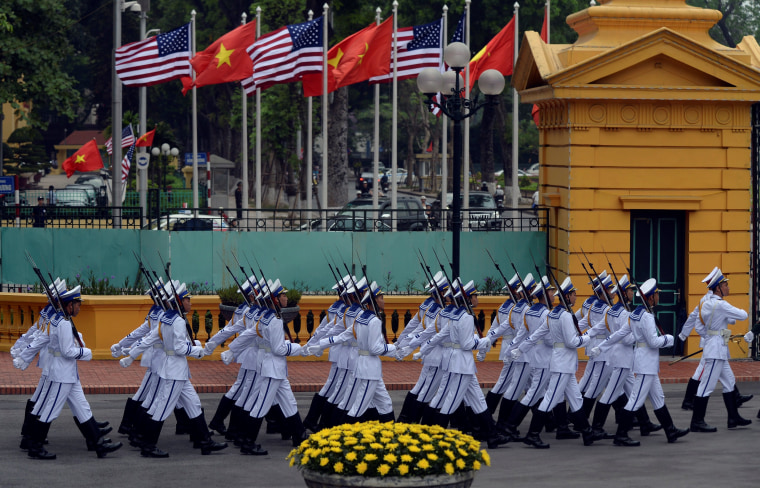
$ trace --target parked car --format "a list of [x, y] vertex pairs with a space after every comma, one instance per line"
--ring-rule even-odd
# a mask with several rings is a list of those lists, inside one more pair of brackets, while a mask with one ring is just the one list
[[190, 231], [202, 230], [225, 231], [229, 231], [229, 224], [225, 221], [223, 217], [217, 215], [195, 214], [189, 211], [160, 217], [158, 220], [153, 220], [144, 226], [143, 229], [155, 230]]
[[[397, 211], [391, 211], [391, 199], [384, 197], [378, 199], [377, 219], [372, 197], [360, 197], [349, 202], [339, 211], [327, 220], [327, 231], [372, 231], [374, 227], [379, 231], [387, 231], [392, 229], [392, 220], [397, 219], [397, 230], [404, 231], [419, 231], [427, 229], [427, 219], [424, 208], [419, 198], [407, 195], [398, 195], [397, 200]], [[307, 230], [310, 224], [312, 230], [320, 230], [322, 221], [318, 219], [304, 225], [300, 230]]]
[[60, 189], [55, 191], [54, 199], [57, 206], [76, 207], [85, 207], [94, 205], [86, 190], [80, 189]]
[[75, 181], [75, 184], [84, 184], [92, 186], [99, 190], [102, 187], [106, 187], [106, 183], [104, 179], [100, 174], [93, 173], [81, 174]]
[[[370, 189], [375, 187], [378, 185], [374, 185], [374, 173], [372, 168], [368, 171], [362, 171], [358, 179], [357, 177], [356, 187], [357, 191], [361, 189], [362, 183], [365, 179], [368, 183], [368, 186]], [[388, 170], [383, 166], [379, 166], [378, 179]]]
[[535, 163], [529, 167], [526, 171], [527, 175], [530, 176], [538, 176], [539, 174], [539, 163]]
[[83, 184], [70, 184], [65, 187], [62, 191], [67, 191], [71, 190], [76, 191], [82, 191], [87, 195], [89, 203], [87, 204], [94, 206], [97, 202], [97, 197], [99, 193], [97, 189], [91, 185]]
[[[469, 226], [471, 230], [496, 230], [500, 227], [499, 212], [495, 201], [493, 197], [489, 192], [483, 191], [469, 191], [469, 206], [462, 205], [462, 210], [467, 210], [469, 213]], [[440, 220], [441, 199], [434, 201], [431, 205], [431, 228], [438, 228]], [[451, 210], [451, 205], [453, 201], [453, 193], [447, 193], [446, 198], [446, 208]], [[451, 230], [451, 221], [449, 217], [447, 221], [447, 229]], [[463, 198], [463, 193], [459, 198]]]

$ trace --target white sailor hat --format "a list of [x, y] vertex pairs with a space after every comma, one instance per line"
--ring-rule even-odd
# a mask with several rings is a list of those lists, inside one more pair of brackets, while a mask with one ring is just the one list
[[48, 285], [48, 289], [52, 296], [61, 295], [66, 292], [66, 281], [59, 278], [56, 278], [53, 283]]
[[371, 296], [376, 297], [384, 295], [384, 292], [380, 288], [374, 280], [368, 288], [366, 292], [361, 299], [361, 303], [367, 303]]
[[641, 297], [643, 293], [645, 297], [651, 297], [654, 293], [659, 292], [656, 279], [650, 278], [643, 283], [639, 288], [639, 292], [637, 292], [637, 296]]
[[152, 287], [148, 288], [144, 294], [152, 297], [153, 296], [154, 288], [158, 290], [163, 286], [163, 283], [160, 279], [155, 281]]
[[461, 280], [455, 279], [445, 291], [444, 296], [447, 297], [456, 297], [460, 296], [459, 291], [460, 286], [459, 285], [459, 281]]
[[706, 277], [702, 279], [702, 282], [707, 284], [708, 283], [712, 280], [715, 275], [715, 274], [720, 272], [720, 270], [717, 266], [713, 268], [713, 269]]
[[368, 288], [367, 281], [366, 277], [362, 277], [358, 282], [354, 282], [350, 283], [346, 289], [343, 294], [351, 294], [356, 293], [361, 296]]
[[[255, 294], [255, 290], [258, 288], [255, 277], [256, 276], [252, 275], [241, 283], [237, 293], [245, 294], [246, 295]], [[251, 283], [254, 287], [254, 292], [251, 292]]]
[[436, 289], [440, 292], [445, 292], [449, 285], [447, 278], [439, 271], [434, 277], [434, 281], [427, 282], [425, 289], [431, 293], [433, 293]]
[[543, 285], [536, 283], [531, 293], [531, 295], [535, 297], [539, 297], [543, 295], [544, 288], [545, 289], [549, 290], [553, 289], [557, 289], [553, 286], [552, 286], [547, 277], [545, 275], [541, 278]]
[[60, 295], [60, 300], [62, 304], [66, 304], [73, 301], [81, 301], [81, 286], [77, 284], [77, 286], [65, 292]]
[[593, 276], [592, 281], [588, 282], [588, 284], [592, 284], [595, 289], [598, 285], [599, 281], [599, 279], [604, 280], [608, 275], [605, 269], [598, 276], [598, 278]]
[[633, 284], [629, 281], [627, 274], [624, 274], [621, 278], [618, 283], [611, 291], [612, 295], [613, 294], [617, 293], [618, 289], [621, 289], [622, 291], [626, 291], [631, 288], [633, 288]]
[[716, 273], [713, 276], [708, 284], [708, 288], [713, 289], [714, 289], [720, 284], [728, 281], [728, 278], [723, 275], [722, 271], [719, 268]]
[[357, 278], [350, 276], [352, 275], [345, 275], [344, 277], [340, 279], [337, 283], [332, 286], [332, 290], [336, 290], [340, 289], [341, 291], [349, 286], [348, 283], [349, 285], [352, 281], [352, 277], [354, 282]]
[[520, 282], [517, 273], [515, 273], [511, 279], [502, 288], [502, 290], [506, 290], [509, 287], [513, 289], [514, 289], [520, 286]]
[[185, 283], [181, 283], [176, 289], [176, 294], [180, 301], [181, 300], [185, 298], [192, 298], [192, 296], [189, 292]]
[[614, 284], [611, 277], [610, 276], [606, 276], [601, 279], [601, 275], [600, 276], [601, 280], [602, 279], [602, 285], [598, 284], [598, 282], [594, 287], [594, 291], [597, 292], [601, 290], [601, 286], [603, 285], [605, 288], [609, 289], [614, 288]]
[[468, 298], [479, 293], [475, 286], [473, 280], [471, 280], [465, 284], [460, 288], [458, 290], [456, 296], [459, 297], [463, 294]]
[[171, 302], [175, 300], [175, 296], [174, 291], [178, 291], [181, 284], [178, 280], [171, 280], [164, 285], [162, 299], [168, 302]]
[[[529, 293], [535, 283], [535, 279], [533, 277], [532, 273], [528, 273], [522, 281], [523, 284], [527, 290]], [[521, 292], [526, 291], [521, 287], [517, 288], [517, 292]]]
[[563, 282], [560, 286], [561, 291], [563, 295], [566, 295], [574, 291], [576, 291], [576, 287], [573, 284], [570, 277], [568, 276]]

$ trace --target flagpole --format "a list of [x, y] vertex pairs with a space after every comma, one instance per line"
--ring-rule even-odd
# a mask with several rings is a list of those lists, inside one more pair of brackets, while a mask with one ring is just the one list
[[[139, 189], [139, 199], [143, 220], [141, 223], [141, 228], [147, 221], [147, 168], [142, 169], [137, 165], [136, 170], [137, 186]], [[147, 129], [147, 113], [147, 87], [141, 86], [138, 91], [139, 97], [139, 113], [140, 111], [139, 132], [140, 136], [144, 135]], [[146, 39], [146, 27], [147, 13], [145, 9], [141, 8], [140, 15], [140, 40]], [[138, 150], [138, 154], [146, 154], [147, 148], [141, 146]]]
[[[193, 197], [193, 209], [199, 209], [198, 186], [198, 166], [197, 127], [197, 96], [196, 87], [192, 86], [192, 149], [193, 171], [192, 183]], [[196, 53], [196, 12], [193, 8], [191, 12], [191, 29], [192, 33], [191, 40], [191, 54], [193, 58]], [[192, 79], [195, 80], [195, 71], [193, 70]], [[164, 193], [165, 188], [159, 190]], [[170, 205], [169, 201], [166, 205]]]
[[[313, 97], [307, 97], [307, 130], [306, 153], [306, 163], [307, 167], [306, 184], [306, 197], [307, 219], [311, 222], [311, 215], [313, 195], [313, 126], [312, 114], [313, 106]], [[309, 21], [313, 20], [313, 11], [309, 9], [308, 16]], [[323, 21], [323, 30], [325, 27]], [[309, 226], [309, 230], [311, 230], [311, 226]]]
[[[242, 208], [248, 210], [249, 181], [248, 180], [248, 166], [249, 162], [248, 151], [248, 125], [247, 120], [248, 112], [247, 99], [248, 97], [244, 90], [242, 90], [241, 121], [241, 131], [242, 165]], [[244, 11], [241, 15], [241, 24], [246, 26], [247, 20], [247, 15]], [[243, 222], [239, 221], [237, 223], [238, 230], [241, 229]], [[246, 229], [248, 227], [247, 212], [245, 212]]]
[[546, 26], [547, 32], [547, 36], [546, 43], [550, 45], [550, 33], [551, 29], [550, 24], [550, 0], [546, 0], [545, 7]]
[[[324, 21], [323, 28], [323, 61], [322, 100], [322, 155], [321, 192], [322, 208], [325, 209], [329, 206], [328, 200], [328, 107], [328, 96], [327, 89], [328, 81], [327, 76], [328, 36], [328, 16], [329, 6], [326, 2], [323, 6], [323, 17]], [[323, 229], [327, 230], [326, 218], [322, 225]], [[323, 213], [323, 218], [327, 214]]]
[[[446, 208], [446, 202], [448, 187], [448, 146], [448, 117], [441, 115], [442, 129], [441, 154], [441, 166], [440, 211], [440, 220], [441, 230], [446, 229], [446, 212], [442, 211]], [[443, 52], [448, 38], [447, 27], [447, 18], [448, 8], [445, 4], [443, 7], [443, 36], [441, 46]], [[439, 96], [443, 97], [443, 92]], [[444, 59], [442, 54], [441, 59]]]
[[112, 158], [111, 163], [112, 183], [111, 181], [113, 216], [113, 228], [121, 228], [121, 214], [120, 210], [121, 202], [121, 168], [122, 150], [121, 146], [122, 138], [122, 84], [116, 72], [115, 63], [115, 52], [121, 45], [121, 12], [122, 2], [114, 2], [114, 51], [112, 55], [113, 78], [112, 97]]
[[[464, 148], [462, 176], [464, 191], [462, 195], [462, 208], [469, 209], [470, 173], [470, 160], [469, 156], [470, 140], [470, 120], [469, 117], [465, 119], [464, 138], [463, 144]], [[471, 0], [465, 0], [465, 11], [466, 15], [465, 22], [465, 44], [470, 47], [470, 15]], [[465, 98], [470, 100], [470, 71], [469, 67], [470, 63], [468, 61], [465, 71]], [[463, 224], [469, 229], [469, 213], [465, 212], [462, 219]], [[458, 181], [453, 184], [460, 185]]]
[[[258, 86], [256, 89], [256, 130], [255, 153], [255, 171], [256, 215], [257, 223], [261, 218], [261, 214], [262, 200], [261, 196], [262, 186], [261, 163], [261, 90]], [[260, 36], [261, 24], [261, 7], [257, 7], [256, 12], [256, 34], [257, 40]], [[254, 227], [258, 228], [258, 224]]]
[[[513, 114], [512, 131], [512, 185], [513, 183], [511, 205], [512, 209], [518, 209], [520, 191], [519, 188], [518, 176], [519, 130], [518, 132], [519, 117], [518, 110], [519, 96], [517, 90], [513, 87], [513, 105], [512, 110]], [[519, 2], [514, 2], [514, 17], [515, 21], [514, 28], [514, 46], [513, 67], [517, 60], [519, 48]]]
[[[374, 84], [374, 123], [373, 146], [373, 157], [372, 204], [375, 211], [374, 219], [378, 220], [379, 196], [379, 149], [380, 117], [379, 113], [380, 97], [380, 84]], [[376, 9], [376, 25], [380, 25], [381, 21], [381, 10], [378, 6]], [[373, 225], [373, 231], [378, 231], [377, 227]]]
[[[393, 49], [392, 53], [393, 67], [392, 90], [392, 146], [391, 191], [391, 207], [394, 211], [398, 209], [397, 200], [397, 183], [398, 165], [397, 149], [398, 141], [397, 127], [398, 119], [398, 104], [397, 100], [398, 96], [397, 61], [397, 42], [398, 24], [397, 20], [398, 2], [395, 0], [392, 5], [393, 17]], [[392, 232], [397, 230], [397, 216], [395, 215], [391, 219], [392, 224], [391, 228]], [[411, 169], [407, 168], [408, 172]]]

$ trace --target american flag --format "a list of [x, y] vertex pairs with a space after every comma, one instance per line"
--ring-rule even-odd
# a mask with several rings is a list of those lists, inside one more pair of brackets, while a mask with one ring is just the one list
[[[136, 141], [134, 135], [133, 129], [131, 124], [122, 130], [122, 141], [121, 145], [122, 149], [124, 149], [134, 145]], [[106, 148], [109, 155], [113, 155], [113, 145], [112, 138], [109, 138], [106, 142]]]
[[250, 95], [258, 88], [265, 89], [272, 85], [299, 81], [304, 74], [322, 72], [323, 48], [322, 43], [324, 18], [320, 17], [314, 20], [302, 23], [285, 26], [261, 37], [247, 49], [253, 63], [254, 75], [241, 82], [246, 94]]
[[[397, 47], [397, 80], [403, 80], [416, 77], [423, 69], [431, 67], [440, 69], [442, 58], [442, 25], [443, 19], [426, 24], [399, 29], [397, 33], [398, 42]], [[380, 83], [392, 81], [393, 60], [391, 60], [391, 74], [370, 78], [370, 83]]]
[[190, 23], [164, 34], [157, 35], [141, 41], [125, 45], [116, 50], [115, 57], [115, 68], [118, 76], [124, 85], [142, 87], [167, 82], [185, 76], [192, 76], [190, 40]]
[[123, 184], [126, 182], [128, 177], [131, 165], [131, 161], [136, 147], [132, 144], [127, 152], [122, 161], [122, 176], [121, 180]]
[[[462, 13], [462, 14], [457, 24], [457, 26], [451, 38], [451, 43], [458, 42], [465, 43], [465, 33], [466, 11]], [[431, 105], [430, 110], [433, 114], [439, 117], [443, 114], [442, 113], [439, 107], [435, 105]], [[433, 97], [436, 102], [441, 103], [442, 99], [440, 92]]]

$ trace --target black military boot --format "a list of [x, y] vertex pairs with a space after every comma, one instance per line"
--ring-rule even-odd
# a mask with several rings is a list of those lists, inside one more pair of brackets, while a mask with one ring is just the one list
[[225, 435], [227, 431], [224, 421], [231, 412], [235, 404], [235, 400], [229, 398], [223, 395], [220, 400], [216, 411], [208, 425], [208, 429], [215, 431], [221, 435]]
[[235, 442], [235, 445], [240, 445], [236, 441], [242, 434], [243, 429], [248, 413], [243, 408], [233, 404], [230, 414], [230, 420], [229, 425], [225, 433], [225, 440], [232, 442]]
[[[589, 418], [593, 409], [596, 399], [594, 398], [588, 398], [584, 396], [583, 399], [583, 404], [581, 410], [584, 414], [587, 420]], [[578, 426], [575, 426], [575, 429], [579, 431]]]
[[104, 458], [108, 453], [113, 452], [122, 447], [122, 442], [112, 443], [110, 439], [104, 438], [105, 434], [111, 431], [110, 426], [106, 429], [100, 429], [94, 418], [90, 417], [86, 422], [80, 424], [77, 422], [87, 442], [88, 450], [95, 451], [98, 458]]
[[516, 402], [515, 400], [507, 400], [506, 398], [502, 398], [498, 416], [496, 424], [497, 428], [502, 432], [506, 433], [505, 429], [508, 420]]
[[736, 396], [736, 407], [740, 407], [745, 403], [752, 399], [754, 395], [750, 394], [751, 395], [741, 395], [738, 388], [738, 385], [735, 385], [734, 392]]
[[142, 435], [146, 430], [146, 424], [151, 418], [146, 409], [141, 405], [138, 409], [136, 414], [132, 431], [128, 435], [129, 446], [141, 448], [143, 442]]
[[185, 408], [175, 408], [174, 413], [176, 420], [175, 435], [186, 435], [191, 433], [191, 428], [189, 425], [189, 417], [184, 409]]
[[659, 409], [655, 410], [654, 412], [659, 421], [662, 425], [665, 431], [668, 443], [674, 443], [677, 439], [686, 435], [689, 433], [689, 429], [679, 429], [674, 425], [666, 405], [664, 405]]
[[615, 413], [615, 420], [616, 424], [620, 424], [620, 420], [619, 416], [622, 411], [626, 405], [628, 401], [628, 397], [624, 394], [620, 395], [612, 404], [612, 408], [614, 409]]
[[596, 405], [593, 418], [592, 429], [594, 433], [602, 436], [602, 439], [614, 439], [616, 435], [609, 434], [603, 429], [612, 404], [607, 404], [600, 401]]
[[546, 449], [551, 448], [549, 444], [543, 442], [540, 437], [540, 433], [543, 428], [546, 413], [539, 410], [536, 410], [533, 414], [527, 435], [523, 439], [524, 443], [539, 449]]
[[135, 418], [138, 412], [141, 403], [130, 398], [128, 398], [125, 405], [122, 419], [118, 428], [118, 433], [124, 435], [129, 435], [134, 427]]
[[660, 431], [663, 427], [659, 424], [652, 423], [650, 419], [645, 405], [641, 405], [643, 406], [635, 412], [635, 416], [639, 422], [639, 427], [641, 436], [648, 436], [652, 432]]
[[604, 439], [604, 432], [594, 432], [589, 423], [582, 409], [580, 409], [574, 412], [569, 412], [568, 416], [575, 426], [575, 429], [581, 432], [584, 446], [590, 446], [595, 441]]
[[279, 433], [282, 440], [290, 440], [290, 434], [284, 424], [285, 417], [279, 405], [274, 403], [265, 417], [267, 423], [266, 432], [268, 434]]
[[334, 413], [338, 406], [338, 405], [329, 402], [329, 400], [324, 403], [323, 409], [321, 413], [321, 418], [317, 428], [320, 430], [325, 428], [334, 427], [333, 420]]
[[486, 394], [485, 399], [489, 412], [493, 415], [497, 408], [502, 397], [502, 395], [497, 394], [490, 391]]
[[499, 432], [491, 415], [488, 409], [487, 409], [476, 415], [476, 419], [479, 426], [480, 437], [475, 437], [479, 440], [484, 441], [487, 443], [489, 449], [494, 449], [511, 441], [510, 437]]
[[425, 407], [421, 421], [422, 425], [437, 425], [439, 413], [439, 411], [428, 404]]
[[379, 414], [379, 422], [381, 423], [394, 422], [395, 420], [393, 411], [390, 412], [385, 414]]
[[294, 447], [298, 447], [303, 441], [309, 438], [309, 434], [307, 433], [299, 413], [297, 411], [293, 416], [285, 418], [283, 421], [285, 427], [289, 433]]
[[696, 396], [693, 401], [692, 407], [693, 411], [690, 427], [690, 431], [695, 432], [701, 432], [708, 433], [717, 432], [718, 429], [706, 423], [704, 419], [706, 412], [709, 397], [704, 397]]
[[737, 395], [733, 392], [723, 393], [724, 404], [725, 403], [728, 415], [727, 427], [730, 429], [740, 426], [745, 426], [751, 424], [751, 420], [742, 418], [739, 414], [736, 401]]
[[[464, 403], [461, 403], [455, 411], [451, 413], [450, 417], [451, 427], [465, 433], [472, 431], [469, 428], [469, 422], [466, 417], [466, 413]], [[447, 426], [443, 426], [444, 428]]]
[[615, 437], [613, 441], [614, 445], [626, 447], [632, 447], [639, 446], [641, 442], [631, 439], [628, 434], [633, 422], [633, 412], [623, 409], [618, 414], [618, 425]]
[[341, 425], [347, 422], [348, 411], [342, 409], [336, 404], [333, 410], [331, 418], [331, 425], [336, 426]]
[[51, 424], [40, 421], [38, 418], [34, 418], [27, 427], [30, 443], [28, 449], [28, 455], [30, 458], [44, 460], [52, 460], [56, 459], [56, 455], [53, 453], [49, 453], [44, 447], [44, 442]]
[[552, 411], [553, 417], [556, 424], [556, 432], [555, 437], [559, 440], [576, 439], [580, 437], [581, 434], [569, 428], [569, 424], [566, 403], [563, 401], [558, 404]]
[[247, 416], [241, 437], [244, 439], [241, 447], [241, 454], [248, 455], [253, 455], [257, 456], [262, 455], [267, 455], [268, 451], [263, 449], [261, 445], [257, 444], [256, 441], [263, 419], [249, 416]]
[[410, 391], [407, 394], [404, 400], [401, 411], [398, 417], [398, 422], [403, 423], [417, 423], [416, 417], [418, 416], [417, 412], [419, 408], [418, 396]]
[[191, 432], [191, 435], [198, 444], [202, 455], [208, 455], [212, 452], [221, 450], [228, 447], [228, 443], [218, 443], [212, 440], [211, 436], [208, 429], [204, 414], [202, 413], [195, 418], [189, 419], [188, 426]]
[[25, 412], [24, 419], [21, 430], [22, 439], [19, 446], [20, 450], [27, 450], [31, 443], [31, 439], [29, 436], [29, 426], [37, 417], [31, 414], [35, 406], [35, 402], [31, 400], [27, 400], [25, 408]]
[[688, 382], [681, 408], [685, 410], [692, 410], [694, 407], [694, 402], [700, 381], [690, 378]]
[[[520, 433], [518, 428], [531, 408], [519, 402], [517, 402], [512, 409], [509, 417], [504, 426], [504, 431], [515, 441], [524, 441], [524, 439], [520, 437]], [[542, 420], [541, 428], [543, 428], [543, 422]]]
[[314, 394], [307, 414], [303, 421], [304, 427], [313, 432], [317, 432], [320, 430], [319, 425], [319, 419], [322, 413], [324, 406], [327, 401], [327, 397], [320, 395], [318, 392]]
[[157, 444], [164, 422], [165, 421], [156, 421], [151, 418], [147, 418], [141, 423], [139, 436], [143, 440], [140, 453], [142, 457], [157, 458], [169, 458], [169, 453], [158, 448]]
[[[557, 428], [557, 423], [554, 416], [554, 410], [546, 412], [544, 427], [545, 433], [553, 433]], [[563, 401], [556, 406], [555, 410], [565, 409], [565, 418], [566, 416], [566, 407]], [[540, 404], [543, 402], [543, 398], [532, 407], [532, 411], [534, 412], [538, 409]], [[562, 413], [559, 414], [562, 415]]]

